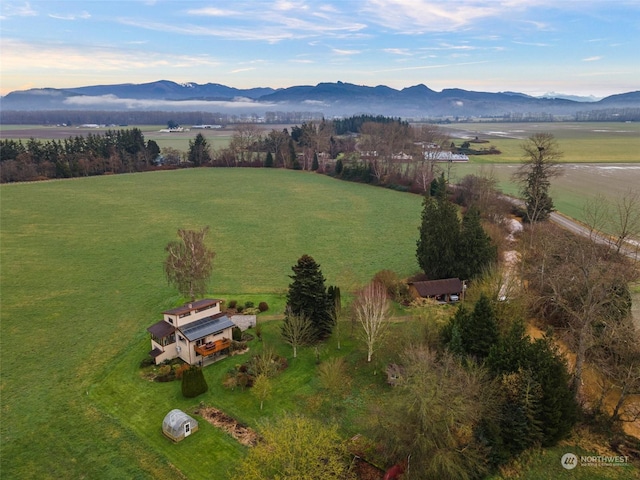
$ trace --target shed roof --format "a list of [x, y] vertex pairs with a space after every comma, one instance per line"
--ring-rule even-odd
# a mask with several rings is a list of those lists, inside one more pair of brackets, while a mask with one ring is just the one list
[[153, 335], [158, 338], [163, 338], [169, 335], [175, 331], [175, 327], [167, 322], [162, 320], [147, 328], [147, 331]]
[[457, 278], [450, 278], [448, 279], [444, 279], [427, 281], [415, 282], [411, 283], [421, 297], [430, 297], [449, 294], [460, 294], [464, 288], [461, 280]]
[[236, 325], [223, 313], [221, 313], [216, 315], [197, 320], [181, 327], [179, 329], [189, 341], [194, 341], [196, 340], [212, 334], [218, 333], [228, 328], [234, 327]]
[[180, 307], [177, 307], [163, 312], [164, 314], [175, 315], [180, 315], [192, 311], [201, 309], [222, 302], [222, 300], [218, 299], [204, 299], [188, 303]]

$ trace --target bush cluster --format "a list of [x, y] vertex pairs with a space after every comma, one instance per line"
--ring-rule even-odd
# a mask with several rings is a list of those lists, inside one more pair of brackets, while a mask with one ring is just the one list
[[252, 387], [257, 376], [263, 374], [269, 377], [273, 377], [288, 368], [288, 363], [287, 359], [267, 350], [265, 350], [259, 354], [255, 355], [248, 361], [229, 370], [223, 379], [223, 387], [232, 389], [239, 387], [243, 389]]

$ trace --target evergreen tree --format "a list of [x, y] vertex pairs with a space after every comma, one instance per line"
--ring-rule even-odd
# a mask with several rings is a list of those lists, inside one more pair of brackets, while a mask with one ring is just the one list
[[274, 162], [272, 153], [269, 151], [267, 153], [264, 166], [267, 168], [271, 168], [274, 166]]
[[200, 133], [198, 133], [194, 140], [189, 140], [188, 160], [193, 163], [194, 166], [200, 166], [211, 162], [210, 148], [208, 142], [204, 136]]
[[331, 302], [325, 286], [325, 279], [321, 272], [320, 267], [311, 256], [304, 254], [292, 268], [294, 275], [289, 276], [293, 281], [289, 286], [287, 297], [287, 306], [294, 315], [302, 315], [309, 319], [313, 326], [313, 341], [318, 341], [324, 339], [330, 335], [333, 327], [333, 320], [330, 313], [332, 307]]
[[340, 175], [342, 172], [344, 167], [342, 159], [338, 159], [336, 162], [335, 167], [335, 173], [336, 175]]
[[444, 197], [436, 198], [425, 196], [423, 206], [422, 218], [416, 254], [419, 265], [427, 276], [432, 279], [450, 278], [458, 276], [458, 259], [460, 232], [460, 223], [458, 219], [456, 207]]
[[430, 196], [438, 198], [446, 198], [446, 188], [447, 184], [443, 173], [441, 173], [440, 177], [433, 179], [430, 185]]
[[182, 379], [181, 388], [183, 396], [187, 398], [192, 398], [208, 391], [208, 387], [201, 368], [192, 365], [188, 370], [184, 371]]
[[311, 169], [312, 171], [316, 171], [319, 169], [319, 165], [317, 152], [314, 152], [314, 154]]
[[491, 239], [484, 230], [481, 224], [480, 213], [477, 208], [473, 207], [464, 214], [461, 226], [460, 241], [458, 249], [458, 277], [465, 279], [471, 279], [478, 276], [489, 266], [497, 260], [497, 250]]
[[495, 313], [489, 299], [483, 294], [474, 306], [474, 309], [468, 317], [467, 321], [461, 325], [461, 338], [465, 353], [474, 357], [479, 360], [484, 360], [489, 354], [491, 348], [498, 340], [498, 331]]
[[459, 355], [469, 355], [480, 361], [484, 360], [488, 356], [492, 346], [496, 344], [499, 338], [495, 312], [488, 297], [482, 295], [474, 307], [473, 311], [469, 312], [463, 305], [459, 306], [455, 314], [442, 332], [442, 336], [450, 351]]
[[[508, 399], [504, 409], [515, 408], [523, 408], [522, 402], [531, 401], [518, 418], [511, 420], [510, 427], [501, 432], [502, 443], [509, 444], [510, 438], [515, 435], [514, 431], [517, 427], [520, 436], [533, 435], [531, 446], [537, 438], [545, 446], [553, 445], [568, 434], [577, 420], [578, 408], [569, 385], [570, 378], [565, 362], [554, 346], [550, 338], [546, 337], [531, 342], [525, 334], [524, 327], [520, 324], [515, 324], [507, 335], [491, 348], [486, 364], [491, 372], [501, 378], [507, 375], [516, 373], [520, 375], [529, 376], [530, 380], [520, 382], [521, 389], [516, 402]], [[524, 425], [516, 426], [523, 418], [527, 419]]]

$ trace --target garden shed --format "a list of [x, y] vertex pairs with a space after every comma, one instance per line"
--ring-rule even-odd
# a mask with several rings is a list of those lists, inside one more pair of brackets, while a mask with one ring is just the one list
[[163, 434], [175, 442], [179, 442], [194, 432], [198, 430], [198, 423], [195, 419], [178, 409], [173, 409], [165, 416], [162, 427]]

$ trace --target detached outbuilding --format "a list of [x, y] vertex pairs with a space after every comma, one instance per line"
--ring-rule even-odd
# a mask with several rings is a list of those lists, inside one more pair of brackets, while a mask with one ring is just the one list
[[165, 416], [162, 427], [163, 434], [175, 442], [179, 442], [185, 438], [198, 430], [198, 423], [195, 419], [178, 409], [173, 409]]
[[463, 292], [464, 288], [463, 282], [457, 278], [449, 278], [445, 279], [416, 282], [409, 283], [409, 289], [414, 298], [430, 298], [442, 302], [454, 302], [459, 300]]

